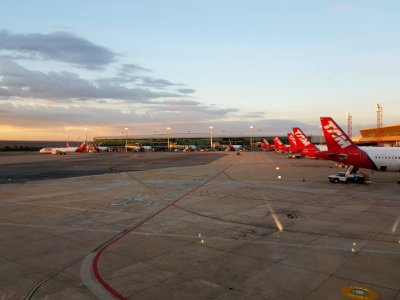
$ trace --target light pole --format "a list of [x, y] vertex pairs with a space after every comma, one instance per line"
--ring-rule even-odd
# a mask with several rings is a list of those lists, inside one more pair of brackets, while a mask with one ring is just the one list
[[168, 151], [170, 151], [170, 132], [171, 128], [169, 127], [166, 128], [168, 134], [167, 139]]
[[88, 129], [86, 128], [84, 128], [85, 132], [85, 141], [87, 144], [87, 133]]
[[128, 150], [128, 146], [127, 148], [128, 144], [127, 142], [128, 138], [128, 128], [125, 127], [124, 129], [125, 129], [126, 142], [125, 145], [126, 153]]
[[210, 131], [210, 147], [212, 151], [213, 149], [213, 126], [211, 126], [209, 127]]
[[252, 149], [253, 145], [253, 134], [254, 128], [251, 124], [250, 129], [251, 133], [250, 144], [250, 149]]

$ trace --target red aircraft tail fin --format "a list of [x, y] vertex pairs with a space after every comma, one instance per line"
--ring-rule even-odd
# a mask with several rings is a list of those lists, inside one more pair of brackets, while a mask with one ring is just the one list
[[280, 139], [276, 136], [274, 136], [273, 139], [274, 144], [276, 148], [280, 148], [283, 144]]
[[288, 134], [288, 140], [291, 148], [296, 148], [297, 146], [296, 140], [295, 139], [292, 133], [288, 133], [287, 136]]
[[293, 128], [294, 137], [296, 141], [297, 147], [302, 150], [306, 150], [305, 149], [309, 150], [318, 151], [318, 149], [307, 137], [301, 129], [296, 127], [297, 128]]
[[262, 147], [265, 148], [269, 148], [271, 146], [268, 141], [264, 138], [262, 140]]
[[82, 152], [86, 151], [87, 147], [87, 144], [85, 140], [75, 151], [76, 152]]
[[352, 141], [347, 135], [337, 124], [331, 117], [321, 117], [321, 123], [326, 142], [329, 151], [333, 151], [354, 150], [359, 149]]
[[263, 138], [262, 143], [262, 147], [267, 149], [270, 150], [274, 150], [275, 148], [275, 146], [270, 144], [266, 139], [267, 138]]

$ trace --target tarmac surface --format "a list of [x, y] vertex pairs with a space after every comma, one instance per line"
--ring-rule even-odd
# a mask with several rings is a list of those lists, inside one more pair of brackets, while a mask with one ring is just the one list
[[0, 152], [0, 184], [13, 182], [18, 183], [34, 180], [75, 177], [125, 171], [134, 171], [154, 169], [176, 166], [183, 166], [205, 164], [217, 159], [224, 154], [203, 155], [198, 152], [182, 152], [176, 153], [160, 152], [155, 155], [151, 152], [105, 153], [98, 153], [94, 154], [86, 153], [70, 153], [67, 155], [40, 155], [37, 153]]
[[[330, 184], [327, 176], [338, 171], [329, 160], [289, 159], [284, 155], [268, 152], [244, 152], [239, 155], [232, 153], [147, 153], [129, 158], [134, 161], [125, 169], [128, 155], [123, 153], [42, 157], [26, 155], [0, 157], [1, 177], [13, 173], [12, 180], [0, 186], [0, 291], [16, 299], [145, 299], [382, 299], [400, 300], [400, 196], [399, 173], [368, 172], [371, 184]], [[52, 168], [60, 163], [68, 168], [74, 165], [84, 169], [99, 167], [104, 174], [68, 177], [51, 179], [41, 175], [48, 169], [50, 176], [58, 176]], [[43, 170], [34, 174], [30, 171], [42, 165]], [[119, 167], [110, 171], [110, 165]]]

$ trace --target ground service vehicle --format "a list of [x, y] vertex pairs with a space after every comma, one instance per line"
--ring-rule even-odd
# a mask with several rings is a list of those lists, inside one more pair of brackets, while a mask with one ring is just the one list
[[339, 172], [333, 175], [329, 175], [328, 177], [330, 181], [330, 182], [335, 183], [341, 182], [346, 183], [364, 183], [365, 179], [365, 175], [361, 173], [350, 174], [346, 172]]

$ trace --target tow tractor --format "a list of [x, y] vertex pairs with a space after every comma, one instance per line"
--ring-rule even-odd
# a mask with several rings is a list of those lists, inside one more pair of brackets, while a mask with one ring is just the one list
[[362, 173], [358, 173], [358, 168], [353, 166], [350, 166], [346, 172], [339, 172], [333, 175], [329, 175], [328, 177], [330, 182], [333, 183], [340, 183], [338, 182], [347, 183], [358, 183], [362, 184], [363, 183], [367, 180], [366, 175], [367, 174]]
[[304, 156], [298, 153], [291, 152], [288, 154], [288, 158], [297, 159], [299, 159], [303, 157]]

